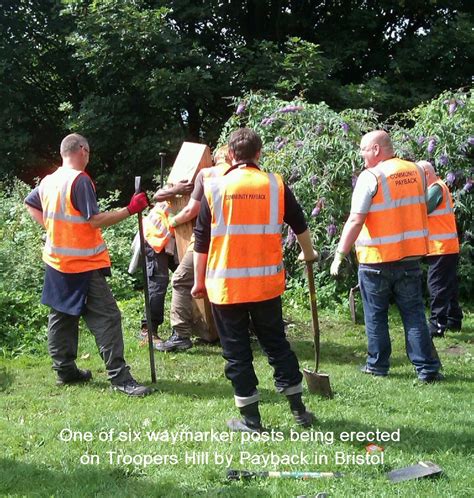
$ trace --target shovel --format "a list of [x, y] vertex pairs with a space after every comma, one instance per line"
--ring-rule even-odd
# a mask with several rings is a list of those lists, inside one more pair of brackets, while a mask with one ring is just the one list
[[[143, 229], [142, 212], [138, 213], [138, 219], [140, 243], [140, 249], [144, 281], [145, 307], [147, 324], [148, 336], [149, 356], [151, 376], [151, 382], [156, 384], [156, 374], [154, 356], [152, 331], [151, 308], [150, 310], [149, 294], [147, 270], [146, 264], [144, 232]], [[141, 190], [141, 177], [135, 177], [135, 193], [139, 193]]]
[[325, 397], [332, 398], [333, 394], [330, 385], [329, 374], [318, 373], [320, 357], [320, 333], [317, 308], [316, 294], [314, 282], [313, 266], [313, 262], [307, 260], [306, 262], [310, 295], [310, 302], [312, 317], [312, 327], [314, 336], [315, 358], [315, 367], [314, 371], [304, 368], [303, 373], [307, 383], [309, 392], [312, 393], [318, 394]]
[[357, 318], [355, 300], [355, 295], [354, 297], [355, 292], [359, 291], [359, 285], [355, 285], [357, 286], [351, 288], [350, 290], [349, 297], [349, 306], [352, 322], [355, 324], [357, 322]]

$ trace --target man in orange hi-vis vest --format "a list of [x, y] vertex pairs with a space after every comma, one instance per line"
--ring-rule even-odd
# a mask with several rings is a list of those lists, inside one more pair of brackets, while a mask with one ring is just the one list
[[424, 170], [414, 163], [396, 158], [390, 137], [385, 131], [377, 130], [363, 136], [360, 145], [360, 152], [366, 168], [359, 176], [352, 196], [351, 213], [343, 229], [331, 270], [332, 275], [337, 275], [342, 262], [355, 242], [359, 265], [359, 282], [363, 304], [368, 345], [368, 359], [361, 371], [378, 376], [387, 376], [390, 364], [391, 344], [388, 326], [388, 311], [392, 296], [399, 309], [404, 326], [407, 354], [415, 368], [420, 382], [434, 382], [443, 378], [439, 371], [441, 365], [433, 347], [426, 320], [422, 292], [422, 273], [420, 267], [420, 258], [428, 253], [428, 227], [426, 203], [426, 184]]
[[418, 163], [425, 171], [428, 184], [428, 217], [429, 239], [429, 250], [426, 260], [428, 264], [428, 277], [427, 282], [430, 295], [430, 310], [429, 329], [432, 337], [443, 337], [446, 329], [461, 331], [463, 315], [459, 302], [459, 297], [457, 271], [457, 266], [459, 258], [459, 244], [452, 197], [446, 184], [437, 176], [431, 163], [427, 161], [419, 161]]
[[[178, 264], [178, 258], [174, 236], [174, 228], [171, 224], [172, 214], [168, 200], [177, 195], [187, 194], [192, 191], [193, 184], [187, 181], [182, 181], [174, 185], [167, 185], [159, 189], [154, 195], [154, 199], [158, 201], [143, 221], [145, 244], [145, 253], [151, 317], [151, 330], [155, 350], [163, 343], [158, 333], [158, 328], [164, 321], [165, 298], [169, 282], [169, 271], [175, 272]], [[140, 333], [141, 345], [148, 345], [148, 326], [145, 314], [141, 322], [141, 329]], [[139, 241], [137, 234], [132, 247]]]
[[250, 318], [261, 346], [274, 370], [275, 385], [278, 391], [286, 395], [296, 422], [306, 427], [313, 423], [315, 417], [306, 408], [302, 401], [302, 377], [297, 359], [285, 336], [282, 316], [281, 299], [285, 286], [281, 234], [283, 221], [289, 224], [295, 233], [303, 251], [304, 259], [312, 261], [317, 258], [302, 210], [292, 194], [279, 175], [261, 171], [258, 165], [262, 144], [260, 137], [252, 129], [242, 128], [231, 134], [228, 145], [232, 166], [222, 177], [205, 180], [204, 195], [194, 233], [196, 237], [194, 251], [195, 281], [192, 291], [193, 297], [203, 297], [207, 292], [223, 350], [223, 356], [227, 361], [225, 372], [233, 386], [235, 403], [243, 419], [230, 419], [228, 425], [231, 430], [255, 432], [263, 430], [258, 405], [259, 400], [258, 381], [252, 363], [253, 358], [248, 330]]
[[100, 228], [113, 225], [146, 208], [149, 203], [144, 193], [135, 194], [127, 207], [113, 211], [99, 212], [94, 185], [85, 170], [89, 160], [90, 148], [87, 139], [75, 133], [65, 137], [61, 143], [60, 150], [62, 165], [43, 179], [24, 201], [32, 218], [46, 229], [46, 241], [43, 252], [43, 260], [45, 264], [45, 278], [41, 303], [51, 307], [48, 324], [48, 348], [57, 376], [57, 385], [89, 381], [92, 377], [91, 371], [79, 369], [76, 365], [79, 321], [81, 315], [94, 336], [113, 389], [131, 396], [144, 396], [153, 392], [150, 388], [137, 383], [131, 375], [124, 358], [124, 347], [121, 323], [121, 314], [104, 276], [110, 275], [110, 259]]
[[[191, 336], [193, 332], [199, 335], [199, 330], [204, 331], [208, 325], [202, 320], [196, 322], [193, 313], [191, 290], [194, 282], [193, 254], [194, 242], [194, 237], [192, 237], [187, 250], [173, 276], [170, 320], [173, 331], [167, 340], [158, 344], [156, 348], [160, 352], [183, 351], [192, 348]], [[194, 186], [187, 205], [178, 213], [170, 218], [170, 226], [174, 228], [195, 218], [199, 211], [204, 192], [204, 181], [209, 178], [215, 178], [221, 176], [231, 167], [228, 155], [228, 147], [224, 145], [216, 150], [213, 157], [214, 163], [213, 167], [201, 169], [195, 178]]]

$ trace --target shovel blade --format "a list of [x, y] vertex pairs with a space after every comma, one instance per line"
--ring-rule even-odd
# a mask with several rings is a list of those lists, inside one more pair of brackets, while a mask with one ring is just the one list
[[333, 397], [333, 393], [330, 384], [329, 375], [327, 374], [318, 373], [308, 369], [303, 369], [303, 373], [307, 383], [309, 392], [314, 394], [318, 394], [324, 397], [331, 398]]

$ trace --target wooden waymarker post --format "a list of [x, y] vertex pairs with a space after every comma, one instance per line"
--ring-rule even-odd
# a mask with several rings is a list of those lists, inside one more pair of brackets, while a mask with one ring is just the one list
[[[213, 166], [211, 152], [207, 145], [189, 142], [183, 142], [182, 146], [174, 163], [169, 176], [167, 183], [172, 185], [178, 183], [183, 180], [187, 180], [193, 182], [198, 172], [203, 168], [205, 168]], [[208, 331], [202, 331], [201, 338], [207, 341], [212, 342], [218, 339], [217, 331], [213, 320], [209, 300], [206, 298], [202, 299], [193, 300], [196, 306], [193, 306], [193, 314], [198, 313], [206, 323], [208, 327]], [[181, 261], [188, 248], [193, 232], [194, 221], [190, 221], [175, 228], [175, 237], [179, 260]], [[177, 213], [186, 206], [190, 198], [189, 194], [172, 197], [170, 202], [173, 212]]]

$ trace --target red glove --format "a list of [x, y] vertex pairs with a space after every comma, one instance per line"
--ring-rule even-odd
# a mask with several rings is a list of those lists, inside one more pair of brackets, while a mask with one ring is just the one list
[[144, 192], [141, 192], [133, 195], [127, 207], [128, 210], [131, 216], [132, 215], [142, 212], [149, 204], [148, 198]]

